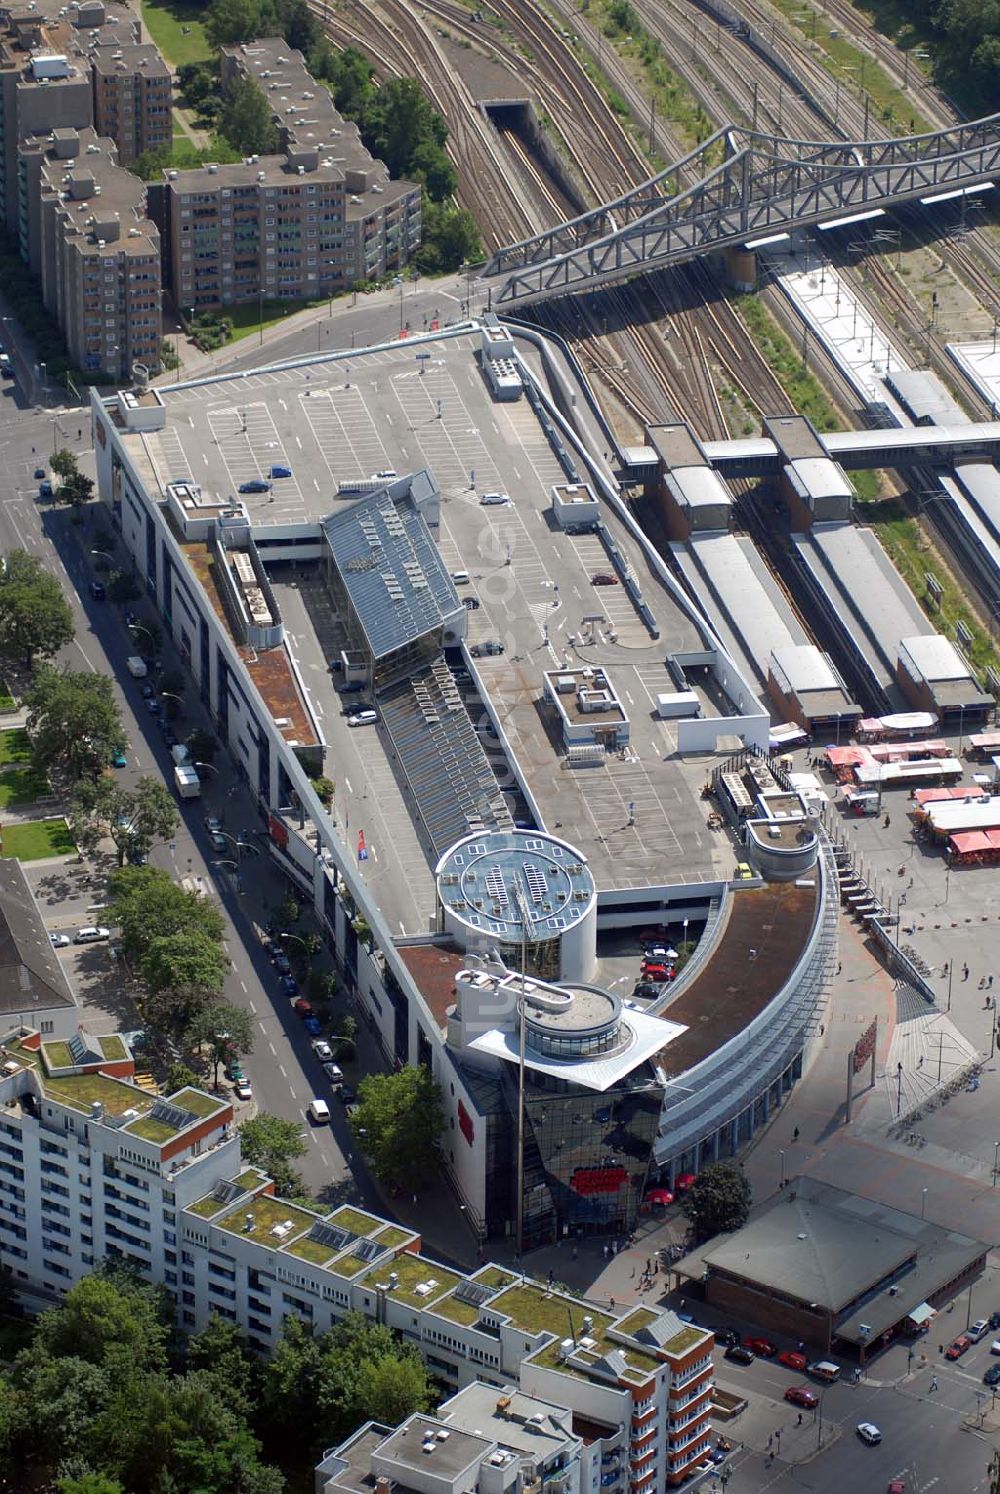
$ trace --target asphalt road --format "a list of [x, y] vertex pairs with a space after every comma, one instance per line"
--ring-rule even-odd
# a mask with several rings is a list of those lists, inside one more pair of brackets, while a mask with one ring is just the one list
[[[451, 276], [438, 280], [405, 281], [401, 287], [335, 299], [331, 309], [316, 308], [313, 312], [296, 315], [293, 328], [284, 334], [279, 324], [265, 331], [263, 343], [254, 333], [209, 358], [156, 382], [169, 384], [174, 377], [182, 379], [247, 369], [300, 356], [363, 347], [396, 340], [409, 324], [409, 336], [427, 332], [436, 318], [442, 325], [462, 318], [466, 307], [466, 282], [464, 276]], [[477, 298], [473, 309], [478, 313], [483, 309]]]
[[[940, 1359], [898, 1385], [834, 1384], [822, 1393], [822, 1426], [819, 1411], [803, 1411], [802, 1427], [797, 1424], [798, 1409], [782, 1400], [785, 1388], [808, 1379], [761, 1360], [744, 1370], [717, 1360], [717, 1379], [724, 1389], [745, 1390], [749, 1386], [774, 1400], [754, 1410], [752, 1424], [735, 1423], [726, 1434], [749, 1445], [733, 1456], [732, 1494], [789, 1494], [793, 1490], [815, 1490], [822, 1494], [839, 1494], [855, 1490], [883, 1494], [891, 1478], [904, 1478], [907, 1494], [949, 1493], [959, 1490], [971, 1494], [988, 1487], [987, 1470], [995, 1439], [976, 1425], [980, 1409], [988, 1410], [993, 1396], [982, 1383], [982, 1372], [990, 1364], [989, 1337], [954, 1365]], [[866, 1447], [855, 1431], [860, 1421], [874, 1422], [882, 1433], [880, 1446]], [[931, 1391], [931, 1373], [936, 1374], [939, 1389]], [[780, 1432], [772, 1442], [773, 1462], [769, 1459], [767, 1445]], [[711, 1477], [701, 1487], [711, 1490]]]
[[[362, 1165], [356, 1186], [351, 1183], [346, 1122], [340, 1105], [332, 1104], [333, 1126], [314, 1129], [303, 1117], [311, 1096], [333, 1097], [299, 1019], [278, 987], [278, 977], [260, 944], [254, 917], [283, 900], [284, 879], [269, 858], [264, 840], [258, 837], [259, 855], [244, 857], [244, 894], [238, 896], [231, 868], [221, 867], [208, 842], [203, 819], [208, 812], [221, 814], [229, 831], [261, 828], [258, 812], [242, 785], [231, 791], [224, 753], [220, 752], [222, 771], [203, 786], [204, 799], [177, 802], [182, 822], [174, 839], [152, 851], [151, 860], [177, 877], [199, 873], [215, 886], [230, 927], [226, 936], [233, 966], [225, 997], [251, 1010], [257, 1029], [255, 1050], [245, 1063], [258, 1109], [304, 1122], [309, 1145], [300, 1167], [308, 1189], [319, 1197], [371, 1196]], [[86, 590], [92, 574], [86, 531], [73, 528], [68, 510], [38, 502], [33, 470], [51, 453], [53, 440], [80, 450], [88, 428], [83, 416], [61, 414], [57, 428], [52, 415], [24, 408], [9, 381], [0, 389], [0, 551], [24, 547], [60, 576], [75, 618], [77, 637], [58, 660], [72, 668], [113, 674], [117, 682], [123, 720], [129, 740], [128, 767], [119, 771], [124, 784], [150, 773], [171, 781], [170, 755], [124, 663], [134, 650], [119, 607], [93, 601]], [[66, 926], [66, 909], [76, 916], [101, 897], [100, 890], [92, 885], [67, 904], [63, 899], [52, 910], [52, 926]], [[186, 693], [182, 729], [212, 725], [192, 691]], [[161, 653], [166, 670], [178, 663], [167, 645]], [[141, 602], [133, 604], [140, 615], [153, 615]]]

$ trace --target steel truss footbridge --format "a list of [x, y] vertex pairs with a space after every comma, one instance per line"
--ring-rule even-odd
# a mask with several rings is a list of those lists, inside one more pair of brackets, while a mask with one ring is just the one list
[[647, 271], [675, 265], [718, 249], [752, 247], [798, 228], [861, 217], [903, 203], [957, 194], [1000, 176], [1000, 113], [984, 119], [928, 134], [893, 139], [852, 142], [799, 141], [727, 126], [666, 170], [611, 202], [539, 235], [498, 251], [480, 273], [491, 285], [491, 305], [506, 308], [602, 287]]

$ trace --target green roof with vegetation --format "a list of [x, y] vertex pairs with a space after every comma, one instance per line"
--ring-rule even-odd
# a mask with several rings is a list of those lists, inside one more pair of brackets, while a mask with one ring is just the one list
[[131, 1110], [143, 1115], [151, 1108], [155, 1098], [133, 1086], [95, 1071], [86, 1073], [44, 1078], [45, 1093], [51, 1098], [88, 1113], [95, 1101], [101, 1104], [106, 1114], [120, 1116]]
[[[533, 1364], [585, 1378], [587, 1361], [594, 1363], [616, 1349], [625, 1361], [624, 1378], [633, 1381], [645, 1380], [658, 1366], [658, 1360], [652, 1356], [613, 1342], [606, 1337], [614, 1319], [584, 1301], [548, 1291], [539, 1283], [524, 1281], [508, 1288], [490, 1302], [489, 1311], [507, 1315], [516, 1326], [529, 1333], [549, 1333], [554, 1337], [531, 1358]], [[562, 1356], [562, 1341], [571, 1337], [576, 1341], [575, 1364], [566, 1363]], [[594, 1341], [594, 1349], [580, 1349], [580, 1340], [585, 1337]], [[584, 1328], [584, 1317], [592, 1321]]]
[[228, 1101], [220, 1099], [193, 1088], [187, 1087], [168, 1097], [168, 1103], [188, 1111], [200, 1118], [206, 1118], [227, 1107]]
[[328, 1216], [327, 1223], [349, 1230], [354, 1234], [361, 1236], [367, 1236], [384, 1227], [386, 1221], [379, 1219], [373, 1215], [355, 1209], [348, 1206], [344, 1206]]
[[128, 1058], [128, 1052], [124, 1043], [118, 1035], [113, 1034], [97, 1038], [104, 1058], [109, 1061], [119, 1061]]
[[633, 1336], [647, 1328], [658, 1319], [660, 1315], [657, 1311], [644, 1307], [639, 1307], [615, 1325], [617, 1331], [628, 1336]]
[[493, 1288], [498, 1290], [511, 1284], [517, 1279], [515, 1274], [501, 1267], [493, 1265], [487, 1265], [476, 1272], [473, 1279], [483, 1286]]
[[346, 1279], [352, 1279], [368, 1268], [371, 1263], [355, 1256], [350, 1249], [328, 1265], [326, 1269], [334, 1274]]
[[44, 1043], [43, 1048], [44, 1057], [49, 1070], [74, 1068], [74, 1060], [67, 1041], [52, 1041]]
[[447, 1297], [434, 1303], [432, 1311], [459, 1325], [472, 1326], [479, 1320], [480, 1308], [462, 1300], [452, 1294]]
[[378, 1231], [373, 1237], [381, 1246], [391, 1249], [397, 1249], [408, 1242], [417, 1239], [417, 1232], [394, 1225], [390, 1225]]
[[328, 1243], [323, 1243], [305, 1236], [297, 1240], [286, 1249], [285, 1254], [293, 1255], [320, 1266], [329, 1261], [335, 1252], [334, 1248]]
[[[276, 1248], [286, 1242], [290, 1243], [294, 1236], [310, 1229], [317, 1220], [318, 1216], [284, 1200], [260, 1193], [255, 1198], [242, 1201], [219, 1223], [220, 1227], [230, 1232]], [[291, 1223], [292, 1229], [282, 1236], [274, 1236], [273, 1230], [287, 1222]], [[252, 1227], [247, 1227], [247, 1218], [252, 1218]]]
[[231, 1200], [225, 1203], [216, 1198], [213, 1194], [210, 1194], [187, 1206], [186, 1212], [190, 1213], [202, 1218], [210, 1218], [223, 1209], [231, 1207]]
[[372, 1283], [385, 1284], [391, 1272], [397, 1276], [399, 1282], [391, 1287], [391, 1299], [402, 1301], [412, 1306], [428, 1306], [439, 1298], [457, 1287], [463, 1278], [460, 1274], [443, 1267], [438, 1263], [413, 1254], [405, 1253], [378, 1267], [373, 1274]]
[[664, 1353], [680, 1354], [692, 1347], [707, 1336], [705, 1329], [692, 1325], [684, 1325], [673, 1337], [663, 1343], [662, 1348]]

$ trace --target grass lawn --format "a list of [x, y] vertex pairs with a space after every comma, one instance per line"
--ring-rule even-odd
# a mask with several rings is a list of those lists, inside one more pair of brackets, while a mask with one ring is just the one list
[[2, 832], [2, 853], [4, 857], [27, 861], [71, 854], [78, 848], [64, 819], [54, 818], [20, 824], [4, 826]]
[[7, 764], [24, 763], [30, 761], [31, 754], [30, 743], [27, 732], [22, 728], [0, 732], [0, 767]]
[[31, 803], [49, 792], [49, 784], [44, 775], [37, 774], [33, 768], [29, 767], [12, 767], [0, 772], [0, 809], [15, 805]]
[[181, 0], [142, 0], [142, 18], [156, 44], [169, 64], [178, 67], [187, 63], [209, 60], [213, 54], [206, 35], [203, 22], [204, 6], [196, 3], [185, 3]]
[[10, 688], [4, 680], [0, 679], [0, 711], [12, 711], [16, 709], [17, 701], [11, 693]]
[[231, 341], [236, 341], [259, 332], [261, 325], [261, 310], [263, 315], [262, 325], [265, 331], [297, 312], [324, 304], [327, 298], [308, 300], [264, 300], [261, 309], [256, 301], [224, 308], [224, 315], [232, 320], [233, 330]]

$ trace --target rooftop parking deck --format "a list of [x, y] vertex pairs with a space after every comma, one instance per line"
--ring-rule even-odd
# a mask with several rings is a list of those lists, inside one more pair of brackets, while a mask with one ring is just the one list
[[[180, 478], [199, 484], [207, 501], [244, 503], [286, 628], [286, 650], [240, 651], [274, 718], [290, 718], [285, 739], [308, 743], [306, 696], [337, 769], [337, 814], [348, 838], [363, 828], [370, 855], [362, 870], [389, 924], [404, 934], [424, 930], [434, 907], [432, 869], [436, 848], [403, 789], [400, 770], [381, 725], [354, 731], [341, 714], [372, 702], [355, 694], [342, 704], [328, 666], [350, 642], [317, 563], [282, 557], [282, 541], [319, 535], [322, 521], [355, 505], [359, 494], [338, 496], [339, 484], [368, 484], [376, 474], [429, 470], [440, 493], [439, 525], [433, 532], [447, 571], [469, 574], [457, 587], [470, 604], [467, 633], [475, 674], [459, 686], [472, 722], [481, 730], [492, 719], [500, 731], [480, 738], [500, 789], [516, 789], [518, 774], [538, 807], [542, 827], [565, 835], [588, 859], [599, 891], [721, 881], [730, 874], [737, 858], [723, 832], [708, 830], [700, 792], [710, 760], [677, 758], [677, 725], [656, 715], [656, 695], [679, 688], [666, 656], [701, 649], [702, 639], [624, 523], [604, 504], [601, 513], [620, 563], [614, 565], [599, 532], [566, 533], [553, 518], [551, 490], [567, 478], [528, 399], [499, 404], [492, 399], [478, 362], [479, 335], [460, 334], [323, 358], [300, 368], [274, 368], [176, 389], [161, 386], [167, 421], [162, 431], [124, 431], [124, 444], [155, 495]], [[630, 723], [630, 745], [585, 768], [569, 769], [556, 710], [545, 698], [544, 672], [590, 667], [605, 669]], [[187, 559], [223, 617], [204, 545], [187, 545]], [[621, 575], [632, 576], [660, 634], [654, 639]], [[692, 676], [706, 717], [725, 707]], [[239, 494], [241, 484], [267, 481], [266, 491]], [[482, 504], [485, 493], [509, 495], [510, 503]], [[598, 711], [589, 721], [599, 731], [612, 717]], [[274, 467], [290, 468], [291, 477], [269, 479]], [[588, 722], [587, 713], [576, 712], [574, 729]]]

